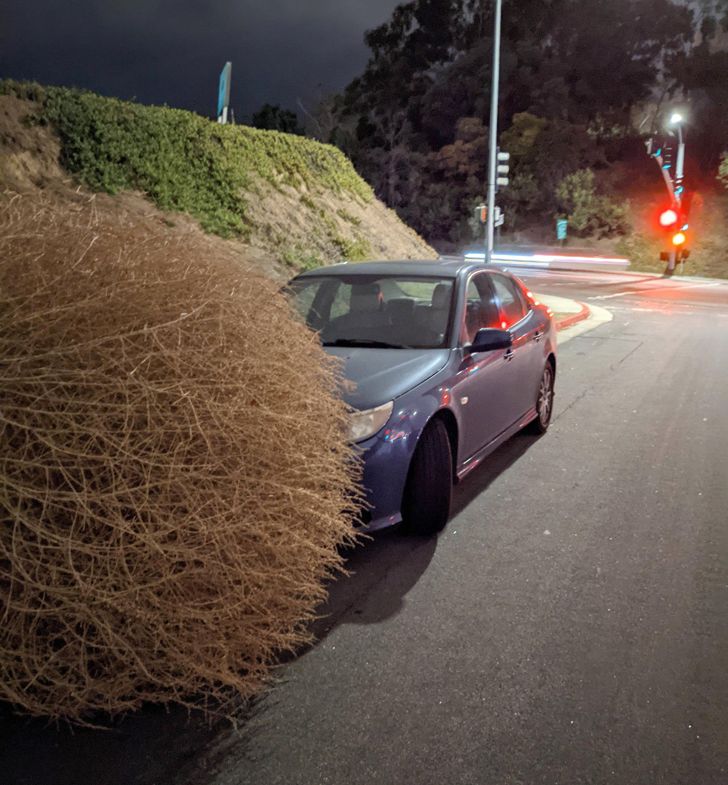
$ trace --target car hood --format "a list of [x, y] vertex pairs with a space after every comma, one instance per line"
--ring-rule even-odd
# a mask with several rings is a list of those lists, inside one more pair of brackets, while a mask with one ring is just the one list
[[354, 383], [354, 389], [343, 389], [342, 396], [347, 403], [354, 408], [361, 410], [369, 409], [395, 399], [432, 376], [444, 367], [449, 357], [450, 349], [394, 349], [334, 347], [325, 347], [326, 353], [344, 360], [344, 375], [347, 380]]

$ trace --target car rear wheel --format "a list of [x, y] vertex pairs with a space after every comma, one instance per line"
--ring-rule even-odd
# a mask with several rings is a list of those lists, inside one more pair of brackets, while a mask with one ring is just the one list
[[534, 433], [541, 434], [545, 433], [549, 426], [551, 419], [553, 410], [554, 384], [555, 377], [554, 370], [550, 362], [546, 362], [539, 386], [537, 395], [536, 406], [537, 416], [529, 425], [530, 430]]
[[426, 427], [421, 436], [411, 462], [403, 500], [402, 512], [405, 529], [408, 533], [420, 536], [428, 536], [436, 533], [443, 529], [449, 517], [452, 488], [452, 463], [450, 443], [446, 427], [440, 419], [434, 419]]

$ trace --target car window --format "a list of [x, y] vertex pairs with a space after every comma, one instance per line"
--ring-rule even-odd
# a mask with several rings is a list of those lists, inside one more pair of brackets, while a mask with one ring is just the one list
[[319, 332], [324, 345], [373, 345], [415, 348], [440, 348], [447, 345], [453, 297], [454, 282], [452, 278], [431, 277], [411, 275], [338, 275], [295, 278], [289, 285], [288, 290], [296, 309], [310, 327]]
[[494, 292], [489, 282], [489, 276], [483, 272], [473, 276], [468, 283], [466, 290], [466, 297], [465, 308], [461, 333], [461, 340], [463, 344], [471, 343], [479, 329], [486, 328], [496, 328], [500, 326], [499, 312], [494, 299]]
[[390, 299], [393, 297], [412, 297], [423, 301], [430, 301], [433, 293], [432, 285], [430, 282], [414, 281], [403, 281], [393, 282], [390, 291], [385, 291], [385, 299]]
[[350, 285], [339, 283], [336, 288], [336, 292], [332, 301], [329, 316], [331, 319], [343, 316], [350, 311], [352, 288]]
[[527, 306], [515, 282], [504, 276], [493, 274], [492, 279], [500, 306], [503, 322], [500, 326], [504, 329], [508, 329], [522, 319], [527, 311]]
[[298, 312], [308, 318], [313, 313], [314, 303], [318, 290], [314, 287], [307, 287], [300, 291], [297, 306]]

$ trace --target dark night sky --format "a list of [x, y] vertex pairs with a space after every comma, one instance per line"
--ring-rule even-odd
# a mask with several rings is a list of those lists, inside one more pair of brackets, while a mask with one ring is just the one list
[[297, 97], [309, 104], [323, 93], [341, 89], [361, 71], [369, 55], [363, 41], [364, 31], [386, 20], [400, 0], [104, 0], [0, 0], [0, 78], [33, 79], [42, 83], [71, 85], [146, 103], [163, 103], [212, 115], [216, 108], [218, 75], [226, 59], [233, 62], [231, 103], [239, 119], [243, 119], [267, 101], [295, 109]]

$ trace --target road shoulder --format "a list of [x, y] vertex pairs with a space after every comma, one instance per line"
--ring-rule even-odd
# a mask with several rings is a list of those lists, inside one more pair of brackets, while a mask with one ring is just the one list
[[592, 330], [613, 319], [612, 313], [604, 308], [590, 303], [589, 305], [572, 299], [549, 295], [537, 294], [539, 301], [548, 306], [557, 316], [558, 342], [562, 344], [567, 342], [573, 338]]

